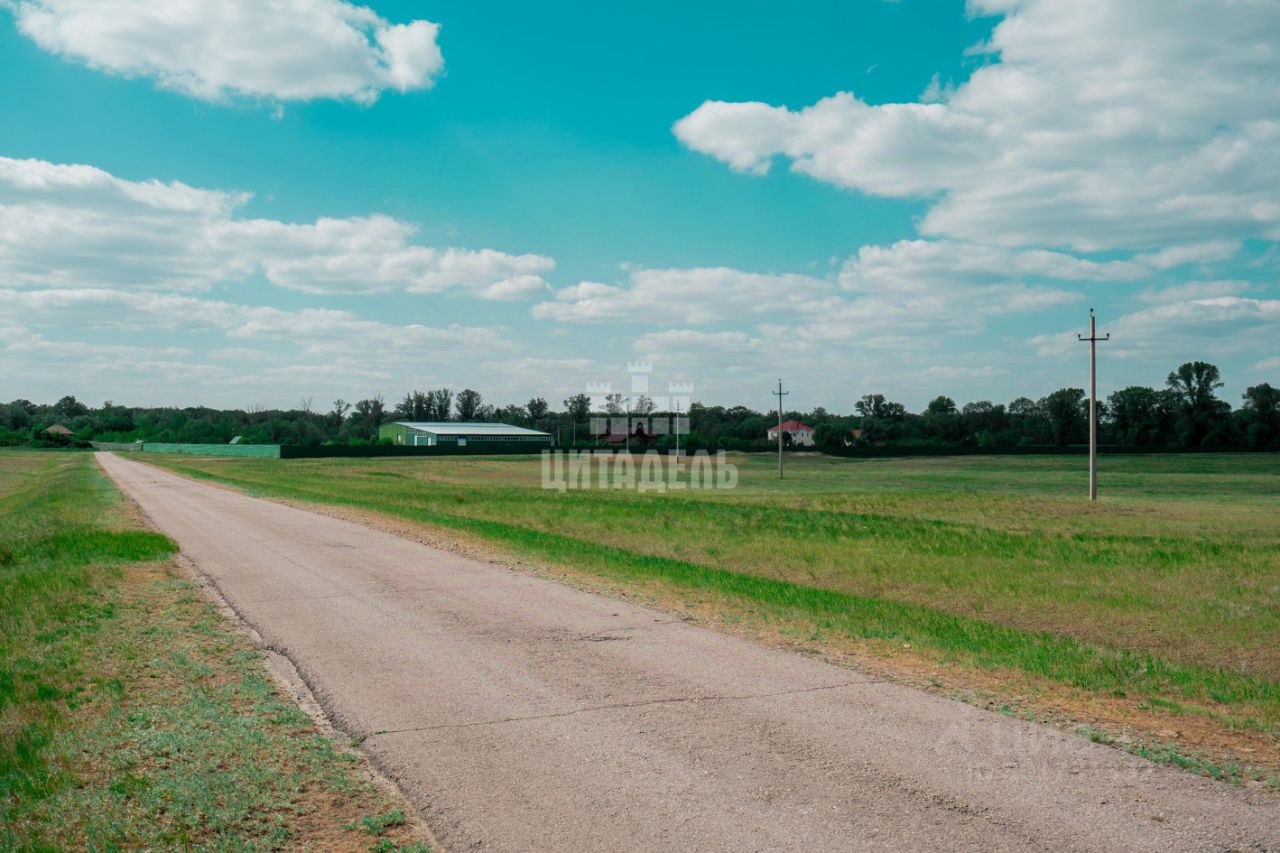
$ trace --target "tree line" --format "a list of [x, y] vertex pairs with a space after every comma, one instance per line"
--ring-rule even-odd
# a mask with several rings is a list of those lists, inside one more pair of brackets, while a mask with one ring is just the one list
[[[617, 394], [607, 399], [603, 411], [596, 411], [586, 393], [568, 397], [557, 411], [542, 397], [533, 397], [524, 404], [491, 405], [475, 389], [411, 391], [390, 408], [379, 394], [353, 403], [340, 399], [321, 412], [305, 397], [295, 409], [222, 410], [205, 407], [169, 408], [126, 407], [108, 402], [95, 409], [69, 395], [48, 406], [20, 399], [0, 405], [0, 444], [43, 446], [85, 445], [91, 441], [134, 442], [226, 443], [238, 435], [243, 443], [286, 444], [369, 444], [377, 441], [378, 426], [389, 421], [491, 421], [538, 429], [555, 434], [560, 443], [590, 446], [600, 442], [590, 423], [594, 415], [663, 415], [647, 397], [629, 401]], [[786, 420], [800, 420], [814, 427], [818, 446], [959, 446], [1000, 447], [1080, 444], [1088, 439], [1088, 398], [1081, 388], [1062, 388], [1037, 400], [1021, 396], [1005, 404], [982, 400], [959, 405], [950, 397], [938, 396], [917, 414], [880, 394], [865, 394], [854, 402], [852, 414], [835, 414], [823, 408], [783, 413]], [[1101, 443], [1147, 447], [1280, 449], [1280, 391], [1266, 382], [1247, 388], [1237, 409], [1217, 396], [1222, 384], [1218, 367], [1200, 361], [1186, 363], [1169, 373], [1163, 387], [1129, 386], [1098, 402]], [[764, 450], [771, 447], [765, 432], [777, 423], [777, 414], [738, 406], [708, 406], [694, 402], [686, 414], [690, 431], [679, 439], [687, 449]], [[673, 435], [654, 436], [652, 442], [663, 449], [674, 444]], [[48, 431], [56, 424], [70, 433]]]

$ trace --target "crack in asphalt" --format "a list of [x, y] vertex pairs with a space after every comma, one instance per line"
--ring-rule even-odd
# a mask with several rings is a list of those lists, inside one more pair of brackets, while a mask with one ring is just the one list
[[613, 703], [576, 708], [564, 711], [533, 715], [525, 715], [464, 723], [446, 723], [424, 726], [376, 731], [362, 738], [362, 742], [379, 736], [451, 729], [460, 729], [498, 725], [507, 723], [551, 719], [598, 711], [633, 708], [665, 704], [727, 701], [739, 701], [795, 695], [840, 689], [846, 687], [888, 683], [883, 679], [867, 679], [813, 687], [764, 693], [733, 695], [708, 695], [685, 697], [671, 697], [619, 703]]

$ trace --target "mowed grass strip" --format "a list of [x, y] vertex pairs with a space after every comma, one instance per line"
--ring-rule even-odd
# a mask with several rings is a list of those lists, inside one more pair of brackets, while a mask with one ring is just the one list
[[321, 849], [394, 849], [413, 842], [408, 827], [387, 827], [375, 837], [348, 827], [366, 817], [405, 807], [399, 798], [375, 788], [353, 770], [354, 757], [336, 749], [299, 708], [282, 697], [266, 675], [260, 652], [233, 630], [166, 558], [177, 549], [171, 539], [140, 528], [88, 454], [4, 451], [0, 461], [0, 849], [268, 849], [303, 846]]
[[[672, 494], [543, 491], [536, 459], [220, 460], [166, 459], [162, 465], [271, 496], [348, 506], [477, 534], [521, 554], [617, 578], [658, 578], [677, 587], [714, 591], [850, 637], [909, 644], [945, 663], [1015, 671], [1104, 695], [1149, 701], [1280, 737], [1280, 466], [1275, 455], [1109, 458], [1117, 494], [1101, 506], [1065, 497], [1069, 461], [1061, 458], [884, 460], [869, 464], [817, 457], [796, 458], [780, 483], [769, 459], [736, 457], [743, 470], [737, 491]], [[1202, 476], [1198, 497], [1190, 488]]]

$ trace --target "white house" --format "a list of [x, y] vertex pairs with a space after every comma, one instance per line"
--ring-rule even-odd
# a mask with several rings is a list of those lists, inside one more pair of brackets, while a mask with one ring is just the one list
[[[781, 430], [789, 434], [792, 444], [796, 445], [811, 446], [815, 445], [814, 436], [814, 429], [800, 421], [790, 420], [781, 424]], [[767, 436], [770, 441], [776, 441], [778, 437], [779, 426], [773, 426], [768, 431]]]

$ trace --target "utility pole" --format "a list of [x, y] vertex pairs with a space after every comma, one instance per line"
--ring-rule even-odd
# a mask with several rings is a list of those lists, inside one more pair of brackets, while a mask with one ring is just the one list
[[677, 402], [675, 407], [676, 413], [674, 428], [675, 438], [675, 452], [677, 459], [680, 454], [679, 450], [680, 404]]
[[772, 393], [778, 397], [778, 426], [777, 430], [778, 450], [778, 475], [779, 479], [783, 479], [783, 432], [782, 428], [783, 420], [783, 397], [789, 394], [789, 391], [783, 391], [782, 379], [778, 380], [778, 390]]
[[1089, 501], [1097, 501], [1097, 397], [1096, 374], [1096, 342], [1110, 340], [1109, 332], [1103, 337], [1096, 336], [1096, 320], [1093, 308], [1090, 308], [1090, 321], [1089, 338], [1078, 334], [1078, 340], [1090, 342], [1090, 387], [1089, 410]]

